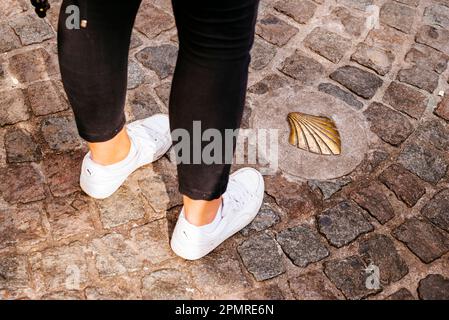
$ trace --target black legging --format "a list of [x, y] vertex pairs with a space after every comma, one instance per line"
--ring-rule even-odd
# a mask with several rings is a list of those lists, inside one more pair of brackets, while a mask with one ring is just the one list
[[[201, 121], [201, 131], [214, 127], [224, 134], [225, 129], [237, 129], [240, 125], [244, 105], [250, 57], [249, 53], [253, 43], [258, 4], [259, 0], [172, 0], [173, 10], [178, 31], [179, 51], [170, 94], [169, 113], [171, 130], [182, 128], [192, 133], [193, 121]], [[58, 38], [59, 59], [63, 83], [74, 112], [80, 136], [88, 142], [102, 142], [113, 138], [125, 125], [124, 105], [126, 96], [128, 56], [131, 35], [134, 22], [141, 0], [112, 1], [108, 0], [63, 0], [59, 21]], [[218, 198], [226, 189], [230, 168], [230, 163], [212, 164], [181, 164], [177, 166], [180, 192], [190, 198], [208, 200]], [[66, 6], [79, 5], [82, 19], [88, 19], [87, 28], [68, 30], [66, 26]]]

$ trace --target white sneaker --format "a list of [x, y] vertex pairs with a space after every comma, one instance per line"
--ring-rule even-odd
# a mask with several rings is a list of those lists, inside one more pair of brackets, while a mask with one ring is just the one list
[[105, 166], [95, 163], [91, 158], [90, 151], [85, 155], [82, 165], [80, 179], [80, 186], [85, 193], [94, 198], [103, 199], [112, 195], [123, 183], [130, 174], [140, 167], [155, 161], [165, 154], [171, 146], [171, 139], [169, 121], [168, 116], [163, 114], [157, 114], [148, 118], [135, 121], [127, 125], [126, 128], [131, 141], [131, 147], [128, 156], [123, 160], [114, 164]]
[[229, 181], [226, 192], [223, 195], [223, 202], [221, 212], [222, 218], [218, 225], [213, 231], [209, 232], [199, 231], [199, 227], [190, 224], [185, 217], [182, 209], [172, 236], [171, 243], [172, 250], [179, 256], [188, 260], [195, 260], [203, 257], [212, 251], [227, 239], [248, 225], [256, 216], [262, 204], [264, 193], [264, 183], [262, 175], [256, 170], [252, 168], [243, 168], [230, 175]]

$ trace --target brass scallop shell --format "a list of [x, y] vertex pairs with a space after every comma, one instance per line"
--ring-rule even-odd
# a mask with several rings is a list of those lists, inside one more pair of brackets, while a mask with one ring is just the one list
[[314, 153], [324, 155], [337, 155], [341, 154], [341, 141], [339, 132], [333, 120], [326, 117], [310, 115], [299, 112], [293, 112], [288, 114], [287, 119], [290, 126], [290, 130], [289, 143], [301, 149]]

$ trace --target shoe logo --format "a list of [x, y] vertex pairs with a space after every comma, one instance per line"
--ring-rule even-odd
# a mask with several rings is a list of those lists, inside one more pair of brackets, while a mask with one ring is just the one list
[[91, 177], [93, 173], [92, 173], [90, 169], [86, 169], [86, 170]]

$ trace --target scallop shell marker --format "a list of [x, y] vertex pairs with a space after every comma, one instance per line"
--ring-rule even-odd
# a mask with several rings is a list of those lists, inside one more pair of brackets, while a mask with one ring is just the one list
[[341, 154], [341, 141], [339, 132], [333, 120], [326, 117], [311, 115], [299, 112], [290, 112], [287, 117], [290, 127], [289, 143], [301, 149], [314, 153], [324, 155], [337, 155]]

